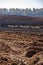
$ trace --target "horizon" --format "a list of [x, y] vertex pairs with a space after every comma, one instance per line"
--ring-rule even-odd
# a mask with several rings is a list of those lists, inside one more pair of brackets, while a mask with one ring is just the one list
[[10, 8], [8, 8], [2, 7], [4, 8], [0, 8], [1, 9], [35, 9], [33, 8], [38, 9], [43, 9], [43, 7], [41, 8], [34, 8], [36, 7], [30, 8], [12, 8], [14, 7]]
[[43, 0], [29, 0], [31, 1], [27, 0], [1, 0], [0, 3], [0, 8], [7, 8], [7, 9], [11, 8], [15, 8], [24, 9], [28, 8], [28, 9], [32, 8], [30, 9], [37, 8], [43, 8]]

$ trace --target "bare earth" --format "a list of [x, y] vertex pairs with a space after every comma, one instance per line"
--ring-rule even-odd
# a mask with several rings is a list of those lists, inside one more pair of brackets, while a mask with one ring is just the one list
[[[36, 33], [34, 33], [32, 34], [31, 32], [30, 33], [27, 33], [27, 32], [14, 32], [14, 31], [10, 32], [9, 31], [0, 31], [0, 65], [43, 65], [43, 33], [42, 34], [40, 34], [36, 32]], [[30, 33], [31, 33], [31, 34]]]

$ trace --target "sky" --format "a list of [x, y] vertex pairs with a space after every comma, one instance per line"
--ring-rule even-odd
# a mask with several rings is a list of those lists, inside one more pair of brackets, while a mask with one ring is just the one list
[[12, 8], [23, 8], [21, 9], [25, 8], [23, 9], [28, 8], [32, 8], [30, 9], [35, 8], [43, 8], [43, 0], [0, 0], [0, 8], [9, 8], [7, 9]]

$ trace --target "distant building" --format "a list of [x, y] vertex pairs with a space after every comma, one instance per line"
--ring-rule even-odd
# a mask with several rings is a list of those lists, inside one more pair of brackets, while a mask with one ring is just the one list
[[17, 9], [13, 8], [10, 8], [9, 10], [5, 8], [0, 8], [0, 14], [4, 14], [11, 15], [15, 15], [28, 16], [43, 16], [43, 8], [38, 9], [37, 7], [37, 9], [33, 8], [33, 10], [27, 8], [25, 9], [21, 9], [15, 8]]

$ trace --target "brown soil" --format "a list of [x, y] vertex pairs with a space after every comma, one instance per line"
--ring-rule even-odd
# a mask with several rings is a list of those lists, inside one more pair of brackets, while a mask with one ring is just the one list
[[21, 25], [25, 25], [23, 24], [28, 25], [28, 24], [33, 25], [33, 24], [36, 25], [41, 25], [39, 24], [43, 25], [43, 17], [35, 17], [27, 16], [23, 16], [11, 15], [0, 15], [0, 24], [4, 24], [2, 25], [6, 24], [10, 24]]
[[43, 35], [39, 34], [39, 35], [27, 33], [25, 32], [12, 32], [4, 31], [0, 31], [0, 65], [43, 65]]

